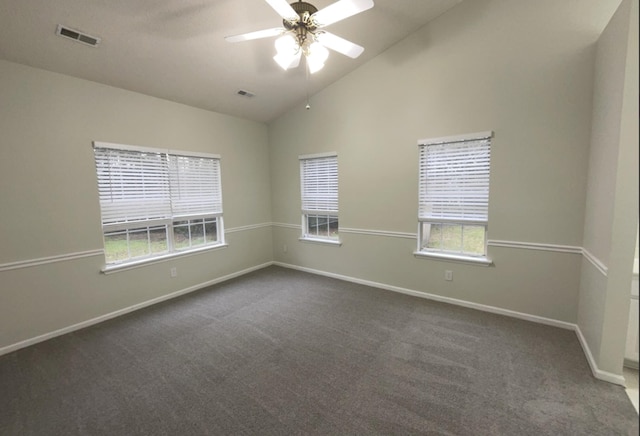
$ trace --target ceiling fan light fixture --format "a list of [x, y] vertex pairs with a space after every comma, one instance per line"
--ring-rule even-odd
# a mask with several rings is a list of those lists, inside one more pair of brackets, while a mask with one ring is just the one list
[[295, 36], [289, 32], [279, 37], [275, 42], [275, 46], [277, 53], [273, 58], [278, 65], [285, 70], [298, 66], [300, 60], [301, 54], [300, 46]]
[[276, 54], [273, 58], [278, 65], [285, 70], [295, 67], [299, 62], [300, 56], [293, 53], [285, 53], [281, 52]]
[[309, 71], [312, 74], [320, 70], [324, 67], [324, 64], [328, 57], [329, 53], [327, 49], [324, 46], [317, 42], [313, 42], [307, 49], [305, 52], [305, 56], [306, 58]]
[[307, 64], [309, 71], [310, 74], [313, 74], [319, 71], [324, 67], [324, 63], [319, 63], [311, 61], [307, 57]]
[[323, 45], [318, 42], [313, 42], [308, 48], [306, 52], [306, 57], [313, 60], [313, 62], [321, 63], [323, 64], [327, 60], [329, 55], [329, 51]]
[[299, 0], [289, 4], [287, 0], [265, 0], [283, 19], [283, 27], [279, 27], [237, 35], [224, 37], [229, 42], [238, 42], [274, 36], [279, 36], [275, 42], [276, 54], [273, 58], [284, 70], [297, 67], [303, 53], [310, 73], [314, 73], [322, 69], [331, 49], [351, 58], [357, 58], [365, 49], [360, 46], [323, 30], [321, 28], [339, 21], [369, 9], [374, 5], [373, 0], [339, 0], [323, 9], [319, 10], [313, 5], [303, 0]]
[[295, 54], [299, 50], [299, 46], [294, 36], [290, 33], [287, 33], [275, 40], [275, 47], [278, 54]]

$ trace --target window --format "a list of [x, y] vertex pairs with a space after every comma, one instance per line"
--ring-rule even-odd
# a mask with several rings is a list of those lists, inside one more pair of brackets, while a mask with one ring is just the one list
[[94, 142], [94, 149], [106, 260], [107, 265], [120, 264], [218, 245], [224, 244], [220, 174], [220, 158], [216, 155], [201, 154]]
[[475, 258], [479, 260], [486, 260], [486, 238], [488, 222], [489, 181], [490, 167], [490, 146], [491, 132], [419, 141], [420, 152], [419, 165], [419, 209], [418, 254], [430, 254], [447, 257]]
[[317, 240], [329, 242], [338, 242], [339, 237], [338, 222], [338, 170], [336, 153], [300, 156], [301, 189], [302, 203], [302, 239]]

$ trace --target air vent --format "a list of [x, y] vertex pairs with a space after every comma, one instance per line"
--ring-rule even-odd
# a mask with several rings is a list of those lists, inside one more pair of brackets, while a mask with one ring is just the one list
[[255, 96], [255, 94], [249, 91], [243, 90], [242, 89], [237, 91], [237, 94], [245, 97], [250, 98]]
[[100, 43], [100, 38], [95, 37], [91, 36], [61, 25], [58, 25], [56, 31], [56, 35], [63, 37], [94, 47]]

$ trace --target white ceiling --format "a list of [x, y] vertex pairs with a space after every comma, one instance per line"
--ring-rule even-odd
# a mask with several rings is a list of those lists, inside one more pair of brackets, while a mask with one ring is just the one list
[[[375, 0], [374, 8], [330, 26], [327, 30], [365, 47], [365, 52], [355, 61], [335, 52], [331, 53], [324, 69], [312, 76], [307, 84], [303, 64], [295, 70], [283, 71], [272, 59], [275, 52], [272, 38], [231, 44], [225, 41], [225, 36], [281, 26], [282, 21], [273, 9], [263, 0], [0, 0], [0, 58], [210, 110], [262, 122], [268, 122], [299, 104], [305, 105], [307, 90], [312, 95], [369, 60], [461, 1], [457, 0]], [[103, 39], [96, 49], [55, 35], [58, 23]], [[320, 10], [336, 0], [308, 0]], [[236, 94], [240, 88], [255, 93], [253, 98], [242, 97]]]

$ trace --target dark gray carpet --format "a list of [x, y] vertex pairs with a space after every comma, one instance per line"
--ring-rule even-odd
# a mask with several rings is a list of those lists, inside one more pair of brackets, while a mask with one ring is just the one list
[[638, 435], [638, 417], [622, 388], [593, 378], [574, 332], [439, 303], [276, 267], [270, 268], [0, 357], [0, 435], [221, 435], [342, 434], [525, 435]]

